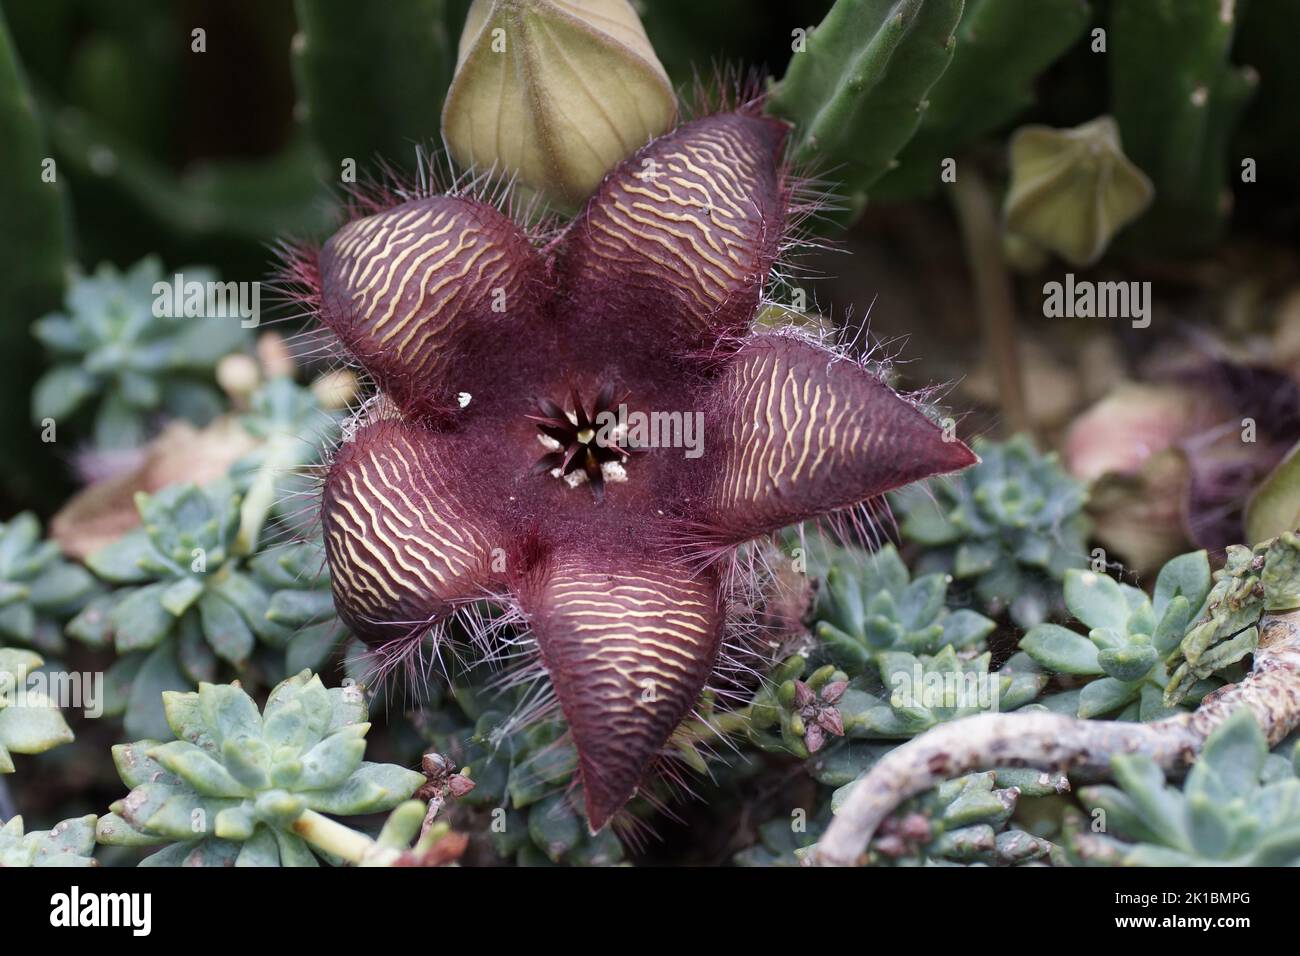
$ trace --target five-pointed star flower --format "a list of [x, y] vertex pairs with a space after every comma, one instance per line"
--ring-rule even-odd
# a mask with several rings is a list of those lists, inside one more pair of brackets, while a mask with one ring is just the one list
[[[425, 196], [365, 210], [331, 237], [304, 271], [319, 280], [312, 297], [321, 318], [386, 396], [343, 443], [325, 479], [322, 518], [336, 605], [344, 623], [374, 648], [420, 640], [458, 605], [505, 594], [525, 615], [575, 741], [589, 823], [598, 830], [626, 803], [708, 680], [727, 621], [724, 572], [737, 546], [790, 524], [860, 504], [898, 486], [972, 464], [975, 456], [859, 364], [794, 333], [754, 330], [753, 322], [765, 284], [788, 235], [793, 183], [781, 159], [787, 127], [750, 106], [689, 122], [643, 147], [609, 174], [577, 218], [544, 246], [492, 205], [459, 195]], [[647, 415], [699, 416], [704, 447], [693, 457], [674, 447], [627, 448], [617, 431], [602, 438], [587, 427], [601, 404]]]

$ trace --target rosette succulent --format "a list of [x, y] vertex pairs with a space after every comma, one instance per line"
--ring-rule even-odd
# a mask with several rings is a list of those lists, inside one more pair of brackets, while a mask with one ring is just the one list
[[96, 816], [90, 815], [84, 817], [65, 820], [55, 825], [51, 830], [25, 833], [23, 817], [17, 815], [0, 826], [0, 868], [39, 867], [88, 867], [98, 865], [92, 856], [96, 843], [95, 833]]
[[[1169, 705], [1162, 701], [1171, 682], [1166, 660], [1179, 644], [1210, 593], [1211, 573], [1206, 551], [1196, 551], [1172, 559], [1158, 572], [1153, 597], [1100, 573], [1072, 569], [1066, 572], [1064, 593], [1067, 610], [1089, 629], [1087, 637], [1053, 623], [1042, 623], [1028, 631], [1019, 646], [1042, 667], [1060, 674], [1100, 678], [1062, 696], [1059, 703], [1085, 719], [1114, 713], [1123, 719], [1158, 720], [1170, 714]], [[1218, 686], [1220, 682], [1204, 680], [1194, 689], [1196, 701]], [[1191, 691], [1196, 678], [1183, 691]]]
[[980, 646], [995, 627], [995, 622], [969, 609], [948, 610], [946, 601], [950, 578], [944, 573], [925, 574], [913, 581], [892, 543], [867, 557], [840, 549], [829, 565], [817, 604], [815, 633], [837, 664], [857, 674], [868, 668], [880, 652], [891, 651], [932, 654], [949, 645], [958, 651]]
[[42, 658], [30, 651], [0, 647], [0, 773], [11, 773], [15, 769], [10, 753], [29, 754], [41, 753], [73, 739], [73, 734], [54, 701], [38, 686], [28, 686], [28, 676], [43, 664]]
[[[103, 263], [93, 275], [80, 277], [69, 286], [64, 312], [40, 318], [32, 329], [56, 362], [35, 385], [32, 402], [33, 419], [39, 424], [48, 417], [58, 423], [95, 401], [94, 444], [101, 449], [135, 447], [146, 439], [151, 416], [171, 416], [202, 423], [221, 412], [224, 404], [212, 380], [216, 362], [248, 341], [248, 332], [237, 315], [217, 317], [213, 272], [207, 269], [189, 268], [178, 270], [187, 287], [192, 283], [205, 292], [179, 315], [174, 308], [171, 275], [165, 276], [160, 261], [146, 257], [124, 274]], [[156, 309], [158, 282], [167, 285], [167, 309]]]
[[1293, 866], [1300, 862], [1300, 783], [1287, 759], [1269, 754], [1265, 737], [1249, 709], [1242, 707], [1211, 735], [1180, 789], [1167, 784], [1159, 766], [1146, 755], [1122, 754], [1111, 759], [1117, 786], [1085, 787], [1079, 793], [1083, 807], [1091, 812], [1090, 821], [1077, 818], [1071, 824], [1070, 851], [1083, 862], [1135, 866]]
[[304, 669], [316, 671], [327, 661], [331, 654], [347, 637], [347, 632], [340, 624], [334, 609], [323, 543], [317, 538], [267, 549], [253, 556], [248, 563], [249, 573], [269, 597], [266, 612], [266, 620], [282, 633], [276, 640], [284, 643], [287, 671], [294, 674]]
[[341, 825], [321, 815], [364, 815], [393, 809], [425, 783], [425, 775], [397, 766], [364, 761], [368, 709], [360, 686], [328, 688], [306, 670], [273, 688], [262, 711], [239, 686], [202, 684], [197, 692], [165, 694], [163, 708], [176, 739], [166, 742], [147, 740], [113, 747], [118, 774], [131, 790], [97, 825], [99, 842], [112, 845], [165, 846], [144, 861], [145, 865], [198, 865], [315, 866], [318, 862], [309, 842], [328, 854], [348, 842], [340, 838]]
[[1054, 452], [1040, 455], [1023, 434], [1001, 444], [976, 440], [974, 447], [982, 462], [955, 479], [893, 495], [893, 503], [903, 513], [902, 535], [927, 549], [917, 567], [922, 571], [946, 570], [959, 582], [969, 585], [991, 614], [1007, 609], [1016, 625], [1028, 628], [1044, 620], [1060, 604], [1059, 583], [1068, 568], [1085, 566], [1087, 522], [1082, 510], [1087, 498], [1085, 487], [1063, 471]]
[[120, 587], [90, 603], [68, 626], [68, 632], [92, 644], [111, 643], [122, 656], [111, 675], [116, 684], [130, 685], [125, 698], [127, 731], [134, 735], [156, 736], [166, 730], [157, 696], [164, 690], [181, 690], [215, 678], [222, 662], [240, 672], [246, 671], [260, 640], [281, 647], [293, 633], [268, 618], [270, 596], [251, 574], [236, 542], [240, 527], [240, 499], [225, 479], [202, 487], [192, 484], [172, 485], [153, 495], [139, 493], [136, 498], [143, 525], [90, 556], [86, 562], [98, 576]]
[[[728, 619], [731, 555], [743, 543], [801, 520], [854, 506], [909, 482], [971, 465], [973, 454], [863, 366], [793, 332], [751, 331], [771, 268], [789, 239], [796, 185], [781, 162], [787, 124], [760, 115], [758, 102], [687, 123], [638, 150], [609, 174], [571, 225], [543, 246], [498, 209], [469, 195], [408, 191], [360, 203], [356, 216], [317, 250], [300, 248], [288, 266], [306, 300], [383, 393], [348, 431], [324, 481], [322, 523], [336, 607], [351, 631], [384, 656], [414, 647], [466, 602], [486, 597], [520, 609], [531, 629], [576, 746], [588, 822], [598, 830], [630, 799], [673, 730], [696, 702], [715, 662]], [[619, 415], [590, 420], [596, 403], [618, 408]]]
[[40, 524], [33, 514], [26, 512], [0, 524], [0, 642], [15, 642], [31, 646], [45, 653], [58, 653], [63, 647], [62, 628], [65, 622], [80, 610], [99, 590], [93, 576], [83, 568], [64, 559], [56, 542], [42, 539]]

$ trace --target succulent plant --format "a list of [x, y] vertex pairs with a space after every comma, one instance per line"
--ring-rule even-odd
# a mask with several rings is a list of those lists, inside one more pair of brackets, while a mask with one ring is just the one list
[[98, 841], [112, 846], [165, 846], [144, 860], [144, 865], [186, 865], [315, 866], [318, 862], [311, 845], [327, 855], [338, 850], [346, 835], [323, 814], [350, 816], [392, 810], [425, 783], [424, 775], [398, 766], [364, 761], [367, 707], [361, 687], [328, 688], [306, 670], [273, 688], [261, 713], [253, 700], [237, 685], [201, 684], [197, 692], [165, 694], [163, 708], [176, 739], [166, 742], [145, 740], [112, 748], [119, 775], [130, 790], [97, 825]]
[[1111, 759], [1117, 786], [1082, 787], [1078, 796], [1091, 819], [1074, 818], [1069, 825], [1068, 849], [1080, 862], [1133, 866], [1293, 866], [1300, 862], [1300, 785], [1288, 760], [1269, 754], [1265, 737], [1249, 709], [1242, 707], [1211, 734], [1180, 789], [1167, 784], [1159, 766], [1146, 755], [1120, 754]]
[[1109, 5], [1111, 47], [1106, 58], [1110, 72], [1111, 107], [1121, 129], [1128, 156], [1152, 178], [1157, 201], [1147, 219], [1138, 226], [1148, 243], [1157, 242], [1177, 250], [1201, 250], [1218, 235], [1232, 202], [1228, 187], [1229, 149], [1236, 124], [1260, 80], [1253, 68], [1235, 66], [1229, 59], [1240, 5], [1216, 0], [1189, 0], [1183, 3], [1150, 3], [1145, 0], [1117, 0]]
[[1300, 605], [1300, 537], [1290, 531], [1253, 549], [1242, 546], [1229, 546], [1224, 567], [1214, 573], [1214, 583], [1203, 606], [1178, 645], [1170, 649], [1167, 662], [1172, 672], [1165, 694], [1166, 704], [1182, 700], [1199, 679], [1203, 679], [1237, 662], [1254, 651], [1258, 644], [1260, 618], [1265, 611], [1290, 610]]
[[55, 703], [40, 687], [28, 686], [28, 675], [43, 664], [42, 658], [30, 651], [0, 647], [0, 773], [12, 773], [14, 768], [10, 753], [29, 754], [42, 753], [60, 744], [70, 742], [74, 736]]
[[1046, 685], [1047, 677], [1027, 655], [1015, 655], [996, 671], [990, 671], [992, 655], [988, 652], [960, 656], [950, 644], [933, 655], [881, 650], [873, 655], [871, 667], [854, 677], [828, 663], [803, 676], [809, 662], [797, 655], [779, 664], [748, 707], [746, 733], [761, 749], [783, 751], [804, 759], [816, 753], [834, 737], [857, 739], [891, 739], [912, 737], [940, 723], [983, 712], [1016, 709], [1030, 703]]
[[[527, 618], [578, 751], [588, 820], [598, 830], [624, 805], [699, 694], [714, 665], [727, 619], [717, 562], [753, 539], [804, 519], [852, 507], [905, 483], [970, 465], [972, 453], [864, 367], [794, 332], [749, 331], [788, 224], [791, 183], [782, 164], [786, 125], [748, 106], [693, 121], [649, 143], [614, 169], [565, 232], [539, 250], [520, 226], [478, 198], [412, 189], [393, 199], [362, 200], [356, 217], [318, 249], [298, 249], [288, 267], [307, 287], [303, 298], [384, 393], [348, 433], [328, 471], [321, 514], [335, 604], [345, 625], [380, 656], [392, 660], [444, 628], [453, 612], [489, 593]], [[593, 440], [608, 452], [628, 441], [646, 453], [601, 466], [603, 497], [598, 500], [586, 468], [572, 472], [549, 456], [569, 433], [547, 424], [559, 415], [578, 425], [611, 388], [628, 410], [630, 426], [593, 421]], [[676, 435], [634, 438], [666, 413], [683, 424]], [[686, 429], [699, 424], [711, 443], [707, 454], [693, 452]], [[592, 445], [579, 435], [571, 453], [589, 455]]]
[[607, 173], [639, 146], [669, 129], [676, 122], [677, 106], [673, 88], [629, 0], [559, 2], [555, 0], [474, 0], [466, 16], [455, 73], [443, 107], [442, 130], [451, 154], [464, 166], [501, 169], [561, 207], [574, 208], [593, 192]]
[[588, 866], [613, 865], [623, 860], [624, 847], [608, 827], [593, 835], [582, 817], [578, 796], [571, 787], [578, 770], [577, 754], [562, 717], [547, 717], [519, 726], [511, 718], [509, 708], [522, 702], [516, 695], [489, 698], [483, 688], [459, 683], [454, 694], [459, 706], [479, 715], [472, 725], [437, 734], [438, 748], [457, 755], [474, 787], [457, 799], [465, 806], [487, 812], [491, 821], [485, 825], [495, 854], [524, 866], [560, 864]]
[[[1165, 661], [1178, 646], [1210, 594], [1211, 572], [1206, 551], [1184, 554], [1166, 563], [1157, 576], [1153, 597], [1095, 571], [1067, 570], [1063, 594], [1068, 611], [1090, 630], [1087, 637], [1056, 624], [1044, 623], [1031, 628], [1019, 646], [1041, 666], [1056, 673], [1084, 677], [1100, 677], [1064, 698], [1064, 703], [1077, 702], [1077, 716], [1088, 718], [1117, 713], [1122, 719], [1157, 720], [1169, 715], [1172, 702], [1165, 699], [1166, 689], [1173, 685]], [[1219, 681], [1202, 681], [1194, 694], [1196, 701], [1219, 685]], [[1199, 676], [1209, 678], [1213, 668]]]
[[90, 815], [84, 817], [64, 820], [47, 831], [24, 832], [24, 822], [22, 816], [15, 816], [0, 826], [0, 868], [39, 867], [87, 867], [99, 865], [94, 858], [96, 816]]
[[1086, 488], [1061, 470], [1056, 453], [1039, 454], [1023, 434], [1000, 444], [977, 440], [974, 446], [982, 461], [956, 478], [894, 493], [890, 498], [903, 515], [902, 536], [927, 549], [916, 566], [920, 572], [944, 571], [971, 588], [991, 615], [1007, 609], [1014, 623], [1030, 628], [1061, 608], [1060, 583], [1067, 569], [1086, 565], [1087, 520], [1082, 510], [1087, 498]]
[[65, 560], [55, 542], [42, 539], [39, 521], [32, 513], [24, 512], [5, 522], [0, 522], [0, 642], [15, 642], [28, 645], [46, 654], [57, 653], [63, 649], [62, 628], [65, 622], [79, 611], [100, 590], [93, 576], [81, 566]]
[[[94, 444], [101, 449], [135, 447], [146, 439], [151, 416], [173, 416], [204, 423], [223, 409], [221, 397], [211, 380], [217, 361], [249, 340], [239, 317], [216, 318], [212, 298], [205, 299], [201, 316], [155, 314], [155, 283], [171, 284], [157, 259], [145, 258], [123, 275], [105, 263], [92, 275], [78, 278], [67, 291], [66, 312], [47, 316], [35, 322], [34, 331], [56, 363], [38, 382], [32, 395], [32, 416], [38, 424], [49, 418], [59, 423], [102, 395], [94, 413]], [[216, 276], [208, 269], [179, 269], [187, 284], [200, 282], [207, 291]]]
[[940, 183], [941, 160], [959, 155], [970, 142], [1008, 122], [1032, 103], [1035, 81], [1078, 40], [1092, 17], [1087, 0], [967, 0], [955, 38], [956, 42], [950, 65], [930, 90], [918, 131], [898, 156], [895, 166], [876, 185], [872, 193], [887, 200], [930, 195]]
[[91, 555], [86, 562], [97, 575], [119, 587], [89, 604], [68, 626], [69, 633], [91, 644], [112, 644], [121, 657], [110, 673], [110, 680], [127, 688], [123, 694], [127, 732], [133, 736], [157, 736], [166, 731], [159, 695], [163, 690], [182, 690], [215, 678], [222, 662], [239, 672], [246, 671], [260, 640], [279, 647], [292, 636], [290, 630], [268, 619], [270, 596], [251, 574], [235, 544], [240, 524], [240, 499], [226, 479], [202, 487], [192, 484], [172, 485], [153, 495], [139, 493], [135, 499], [144, 525]]
[[1025, 126], [1015, 132], [1010, 143], [1011, 181], [1003, 207], [1006, 231], [1057, 254], [1074, 266], [1092, 265], [1103, 255], [1115, 234], [1146, 211], [1154, 194], [1149, 178], [1123, 154], [1117, 123], [1108, 115], [1070, 129], [1055, 129], [1043, 126]]
[[251, 576], [269, 596], [266, 612], [266, 619], [283, 633], [276, 641], [284, 643], [287, 673], [297, 673], [304, 669], [318, 671], [347, 637], [346, 629], [339, 623], [334, 607], [323, 543], [317, 538], [267, 549], [253, 556], [247, 563]]
[[[1050, 842], [1009, 825], [1022, 795], [1043, 796], [1067, 789], [1063, 778], [1029, 771], [1003, 770], [972, 774], [952, 780], [900, 807], [882, 826], [868, 849], [869, 865], [973, 865], [1013, 866], [1049, 862], [1055, 848]], [[811, 820], [775, 819], [759, 827], [760, 842], [736, 855], [735, 862], [745, 866], [798, 866], [802, 852], [816, 842], [838, 803], [837, 791]], [[831, 771], [828, 779], [839, 781], [844, 779], [837, 769]]]
[[315, 390], [296, 384], [288, 375], [271, 378], [251, 395], [247, 412], [239, 417], [242, 425], [259, 443], [257, 448], [233, 464], [229, 473], [235, 488], [242, 496], [240, 549], [252, 554], [258, 550], [263, 526], [272, 519], [292, 532], [302, 534], [315, 525], [314, 509], [299, 502], [315, 493], [315, 479], [309, 472], [320, 464], [339, 435], [339, 412], [325, 407]]
[[892, 543], [868, 556], [855, 556], [841, 548], [829, 564], [815, 610], [815, 633], [837, 665], [856, 675], [871, 669], [879, 653], [891, 650], [932, 655], [948, 645], [959, 651], [983, 646], [984, 639], [996, 628], [995, 622], [967, 608], [951, 610], [945, 605], [950, 578], [945, 573], [932, 573], [913, 580]]
[[836, 179], [854, 217], [865, 204], [869, 188], [893, 166], [896, 155], [914, 135], [928, 105], [927, 94], [954, 58], [954, 35], [964, 8], [960, 0], [839, 0], [806, 40], [806, 49], [793, 54], [784, 77], [771, 88], [769, 111], [795, 123], [794, 158]]

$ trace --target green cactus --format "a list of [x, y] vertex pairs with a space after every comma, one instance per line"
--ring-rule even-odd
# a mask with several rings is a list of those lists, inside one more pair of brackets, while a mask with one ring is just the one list
[[[91, 276], [79, 277], [68, 292], [65, 313], [54, 313], [36, 321], [33, 330], [56, 364], [39, 380], [32, 394], [32, 418], [39, 424], [50, 418], [58, 423], [94, 402], [94, 443], [103, 450], [138, 446], [147, 436], [150, 416], [169, 415], [203, 423], [224, 409], [221, 395], [211, 380], [217, 361], [248, 342], [249, 334], [239, 318], [168, 317], [155, 315], [155, 282], [168, 281], [158, 260], [146, 257], [124, 274], [105, 263]], [[207, 283], [215, 277], [209, 270], [184, 269], [185, 281]], [[205, 304], [205, 315], [216, 312]]]
[[1109, 50], [1111, 110], [1118, 121], [1128, 156], [1147, 173], [1155, 185], [1156, 201], [1150, 213], [1134, 228], [1134, 240], [1148, 248], [1156, 242], [1176, 250], [1201, 250], [1218, 237], [1230, 206], [1227, 165], [1230, 140], [1240, 115], [1259, 82], [1255, 70], [1235, 66], [1229, 59], [1236, 23], [1235, 2], [1220, 0], [1114, 0], [1110, 5]]
[[[880, 866], [957, 865], [1013, 866], [1047, 862], [1055, 850], [1052, 843], [1009, 825], [1021, 796], [1040, 796], [1059, 792], [1066, 787], [1062, 778], [1022, 771], [987, 771], [951, 780], [901, 806], [878, 830], [868, 849], [868, 864]], [[791, 819], [775, 819], [759, 827], [759, 843], [735, 855], [735, 863], [744, 866], [798, 866], [804, 851], [818, 840], [848, 785], [835, 792], [810, 821], [795, 813]]]
[[[1067, 824], [1067, 845], [1072, 856], [1084, 863], [1135, 866], [1292, 866], [1300, 864], [1300, 784], [1286, 758], [1269, 754], [1265, 737], [1249, 709], [1242, 707], [1211, 735], [1180, 789], [1167, 785], [1160, 767], [1146, 755], [1120, 754], [1111, 759], [1117, 786], [1084, 787], [1078, 796], [1094, 824], [1076, 814]], [[1094, 832], [1096, 822], [1101, 822], [1105, 831]]]
[[396, 0], [374, 8], [328, 0], [295, 0], [299, 29], [293, 48], [294, 72], [304, 119], [331, 178], [338, 179], [343, 161], [350, 159], [363, 168], [378, 158], [404, 169], [415, 169], [415, 144], [430, 145], [439, 141], [439, 117], [454, 61], [443, 0]]
[[[1053, 623], [1038, 624], [1023, 637], [1019, 647], [1043, 667], [1057, 673], [1083, 677], [1098, 677], [1076, 692], [1067, 692], [1060, 703], [1067, 709], [1074, 703], [1078, 717], [1091, 718], [1116, 713], [1121, 719], [1158, 720], [1170, 715], [1173, 702], [1165, 698], [1171, 679], [1164, 660], [1176, 649], [1210, 593], [1211, 573], [1206, 551], [1197, 551], [1174, 558], [1157, 575], [1154, 597], [1099, 573], [1074, 569], [1066, 571], [1064, 594], [1067, 610], [1089, 630], [1087, 637]], [[1193, 679], [1195, 701], [1220, 685], [1220, 681]], [[1213, 668], [1198, 677], [1209, 679]]]
[[0, 826], [0, 868], [41, 867], [89, 867], [98, 865], [94, 858], [96, 816], [89, 816], [64, 820], [48, 831], [24, 832], [24, 822], [22, 816], [15, 816]]
[[14, 768], [10, 753], [37, 754], [73, 740], [73, 734], [54, 701], [37, 688], [27, 686], [28, 675], [44, 663], [39, 656], [29, 651], [0, 647], [0, 773], [12, 773]]
[[982, 649], [984, 639], [995, 629], [995, 622], [969, 609], [949, 610], [946, 604], [948, 576], [939, 572], [912, 579], [892, 543], [864, 558], [855, 559], [843, 549], [831, 560], [817, 603], [815, 632], [836, 664], [853, 674], [861, 674], [870, 668], [879, 652], [894, 651], [933, 654], [948, 645], [959, 651], [975, 647]]
[[797, 160], [838, 179], [850, 219], [860, 212], [874, 183], [890, 169], [895, 157], [914, 135], [927, 106], [927, 93], [947, 68], [955, 47], [954, 34], [962, 13], [963, 0], [839, 0], [807, 40], [806, 51], [794, 53], [784, 77], [771, 88], [768, 111], [795, 123], [792, 156]]
[[141, 865], [185, 865], [317, 866], [312, 846], [329, 858], [351, 841], [343, 827], [322, 814], [352, 816], [393, 809], [425, 783], [425, 775], [393, 765], [364, 762], [367, 710], [364, 694], [358, 686], [328, 689], [306, 670], [273, 688], [262, 712], [238, 685], [201, 684], [197, 693], [167, 693], [163, 704], [174, 741], [146, 740], [112, 748], [119, 775], [130, 790], [97, 825], [98, 841], [112, 846], [163, 846]]
[[915, 198], [932, 194], [939, 182], [941, 160], [956, 156], [969, 142], [1006, 124], [1033, 103], [1033, 83], [1072, 46], [1092, 19], [1088, 0], [967, 0], [957, 32], [956, 48], [950, 65], [928, 94], [928, 105], [915, 136], [898, 155], [897, 165], [874, 186], [872, 195], [884, 199]]
[[1290, 610], [1300, 605], [1300, 537], [1290, 532], [1250, 549], [1244, 546], [1228, 546], [1225, 567], [1214, 573], [1214, 584], [1198, 616], [1193, 620], [1179, 644], [1170, 649], [1167, 661], [1172, 673], [1164, 696], [1167, 704], [1182, 700], [1197, 682], [1237, 662], [1254, 651], [1258, 643], [1260, 619], [1265, 611]]
[[24, 461], [24, 468], [5, 468], [4, 484], [15, 498], [28, 501], [39, 497], [52, 469], [52, 457], [31, 455], [29, 434], [23, 416], [39, 365], [39, 351], [27, 331], [33, 318], [57, 306], [62, 294], [67, 253], [67, 214], [63, 178], [55, 167], [46, 165], [50, 157], [23, 72], [11, 40], [4, 13], [0, 11], [0, 143], [0, 206], [4, 211], [4, 227], [0, 232], [0, 348], [7, 360], [0, 395], [0, 432], [7, 461]]
[[33, 647], [45, 654], [57, 654], [64, 649], [62, 626], [86, 605], [100, 590], [89, 571], [64, 559], [56, 542], [42, 539], [39, 521], [32, 513], [25, 512], [6, 522], [0, 522], [0, 641], [12, 641]]
[[127, 733], [141, 737], [158, 736], [167, 730], [158, 695], [164, 690], [183, 690], [214, 679], [222, 662], [246, 674], [259, 640], [275, 648], [283, 647], [293, 633], [268, 618], [270, 595], [249, 571], [236, 543], [241, 501], [226, 479], [201, 488], [192, 484], [172, 485], [153, 495], [137, 494], [136, 503], [144, 525], [88, 557], [87, 564], [99, 577], [120, 587], [93, 601], [68, 625], [68, 634], [92, 644], [112, 643], [121, 657], [110, 670], [110, 683], [126, 688], [114, 710], [125, 709]]
[[917, 564], [918, 572], [944, 571], [972, 589], [990, 615], [1008, 610], [1013, 621], [1021, 627], [1033, 627], [1061, 608], [1059, 584], [1068, 568], [1084, 566], [1088, 525], [1083, 509], [1087, 496], [1085, 487], [1062, 470], [1054, 453], [1038, 455], [1029, 439], [1021, 434], [1000, 445], [979, 439], [972, 445], [983, 461], [952, 479], [934, 482], [924, 488], [913, 486], [890, 497], [895, 509], [902, 514], [901, 534], [927, 549]]

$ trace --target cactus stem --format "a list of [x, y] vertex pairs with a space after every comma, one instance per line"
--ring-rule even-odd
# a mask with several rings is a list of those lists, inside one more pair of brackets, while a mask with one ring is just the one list
[[995, 206], [987, 186], [968, 160], [952, 187], [951, 198], [959, 222], [968, 263], [973, 276], [977, 309], [984, 343], [993, 362], [1002, 409], [1009, 429], [1014, 432], [1026, 430], [1031, 426], [1026, 407], [1016, 327], [1015, 307], [1011, 283], [1001, 252], [1001, 237]]
[[1111, 757], [1117, 754], [1145, 754], [1167, 771], [1184, 769], [1195, 759], [1209, 735], [1240, 707], [1249, 706], [1273, 746], [1300, 724], [1300, 610], [1283, 614], [1266, 616], [1252, 671], [1243, 680], [1206, 697], [1197, 710], [1150, 723], [1089, 720], [1048, 713], [983, 714], [941, 725], [890, 752], [857, 783], [809, 859], [817, 865], [853, 865], [860, 860], [875, 830], [902, 801], [955, 776], [994, 766], [1031, 767], [1070, 774], [1080, 781], [1109, 777]]

